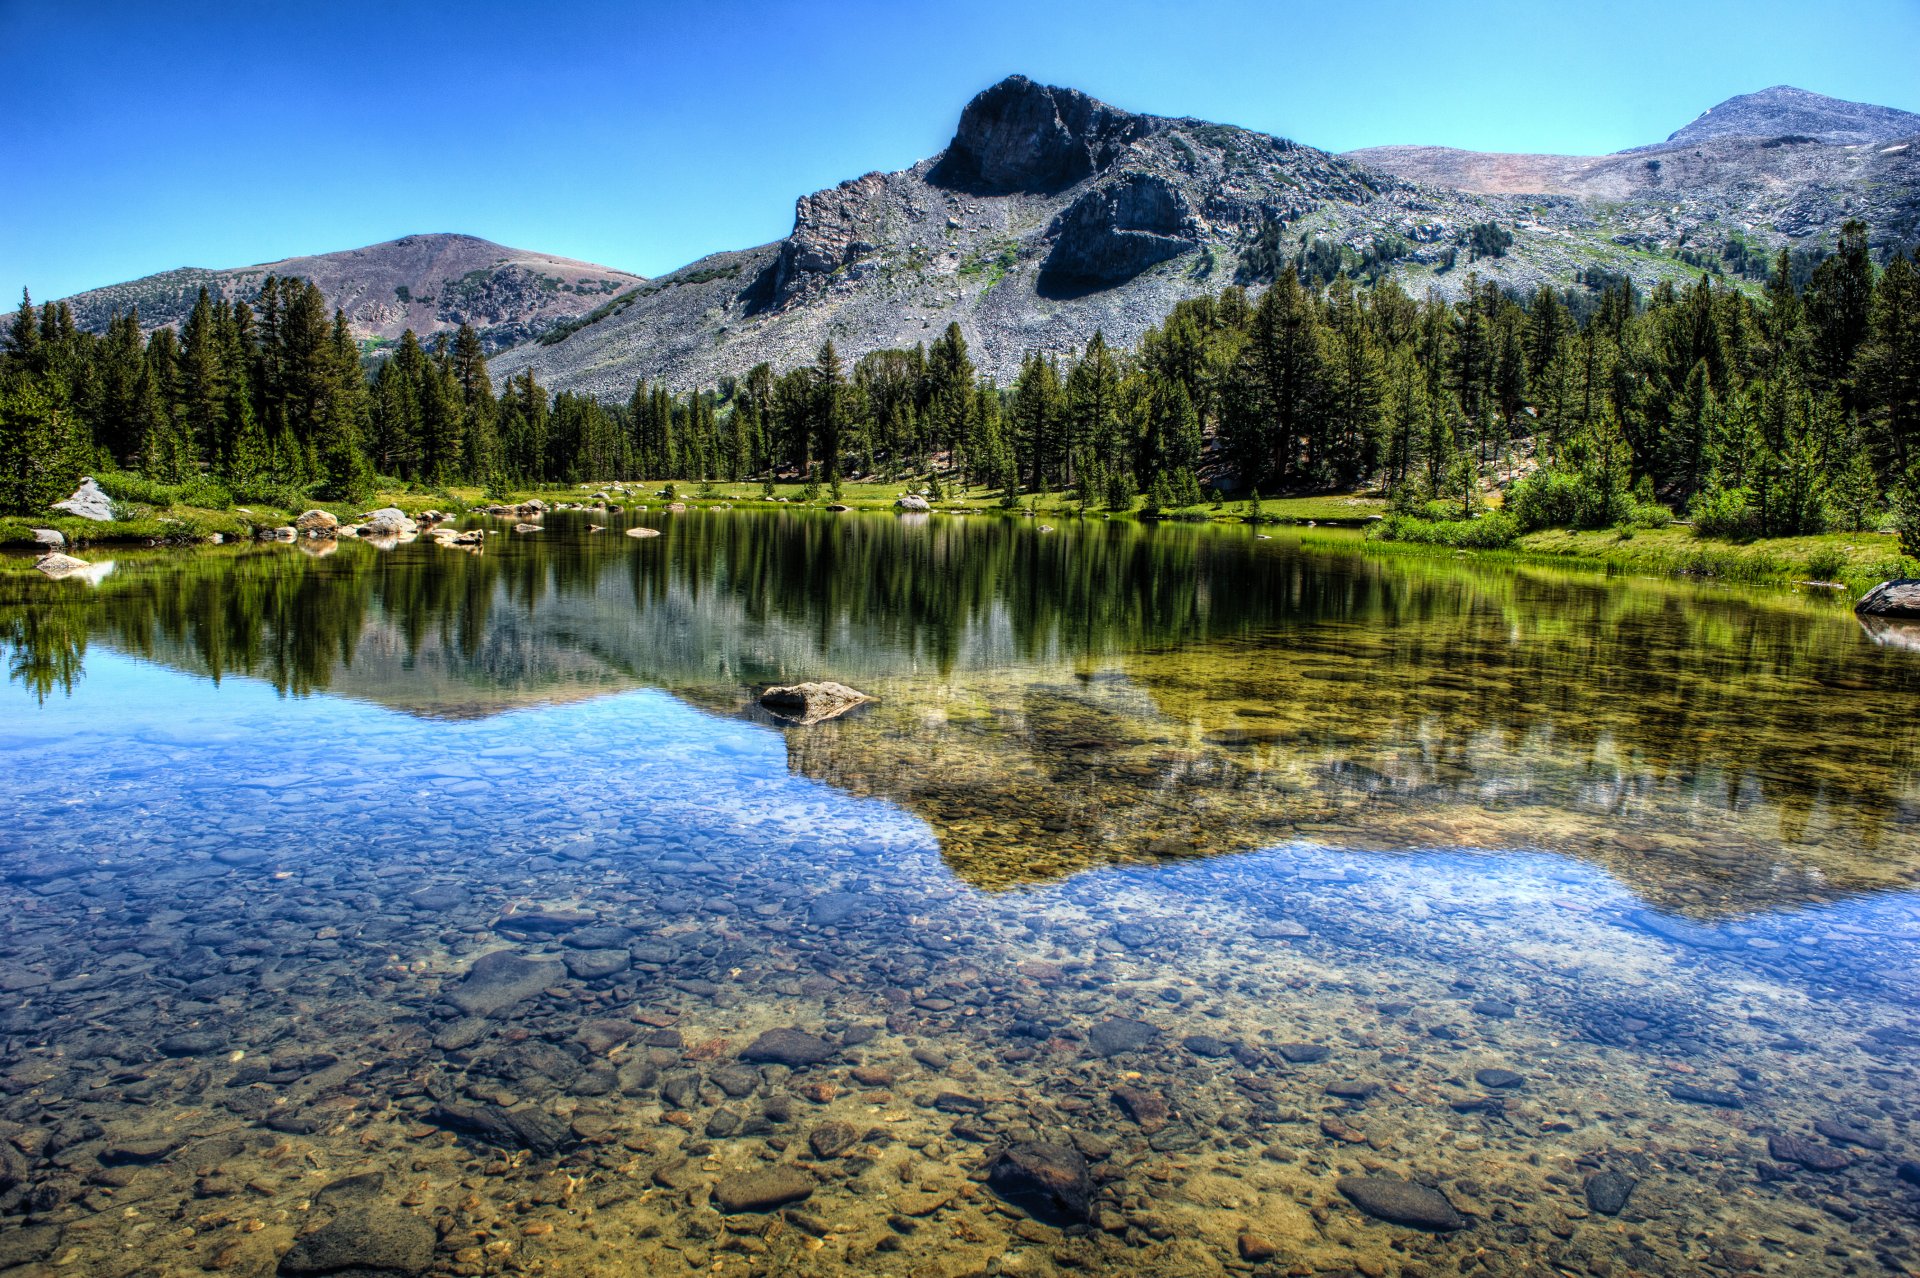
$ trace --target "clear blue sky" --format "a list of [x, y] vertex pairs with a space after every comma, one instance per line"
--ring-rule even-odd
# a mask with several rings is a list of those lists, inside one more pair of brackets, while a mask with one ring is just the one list
[[941, 149], [970, 95], [1011, 71], [1083, 89], [1125, 108], [1239, 123], [1333, 150], [1396, 142], [1592, 154], [1658, 140], [1725, 97], [1779, 83], [1920, 111], [1920, 0], [1617, 0], [1603, 4], [1527, 0], [1229, 3], [1224, 0], [953, 0], [937, 5], [778, 0], [634, 0], [619, 4], [386, 3], [0, 0], [0, 76], [9, 104], [0, 155], [9, 193], [0, 216], [0, 289], [50, 298], [180, 265], [222, 267], [359, 246], [414, 232], [464, 231], [501, 242], [658, 275], [708, 252], [766, 242], [789, 231], [795, 197], [872, 169], [896, 169]]

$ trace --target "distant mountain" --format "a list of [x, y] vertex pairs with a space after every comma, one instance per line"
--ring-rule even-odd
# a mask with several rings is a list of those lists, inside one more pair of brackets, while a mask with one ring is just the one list
[[1884, 107], [1848, 102], [1783, 86], [1727, 100], [1660, 143], [1599, 157], [1487, 153], [1428, 146], [1387, 146], [1349, 152], [1347, 158], [1410, 181], [1488, 195], [1567, 197], [1581, 202], [1606, 238], [1615, 244], [1751, 276], [1761, 271], [1777, 247], [1823, 244], [1848, 217], [1866, 221], [1873, 245], [1885, 253], [1920, 242], [1920, 116]]
[[183, 268], [83, 293], [67, 299], [80, 326], [102, 332], [113, 315], [137, 307], [145, 329], [179, 323], [191, 309], [202, 286], [228, 300], [254, 297], [267, 276], [295, 276], [311, 280], [326, 296], [330, 306], [344, 310], [358, 338], [393, 341], [409, 327], [424, 337], [472, 322], [490, 351], [528, 340], [585, 315], [645, 281], [643, 277], [597, 265], [502, 246], [465, 234], [422, 234], [357, 249], [230, 269]]
[[504, 353], [492, 365], [501, 376], [532, 368], [544, 384], [612, 396], [627, 395], [638, 376], [684, 388], [743, 371], [763, 359], [782, 369], [810, 360], [828, 338], [850, 353], [925, 341], [957, 321], [979, 365], [1005, 381], [1027, 351], [1078, 349], [1098, 330], [1112, 343], [1130, 345], [1180, 299], [1269, 278], [1280, 261], [1309, 248], [1354, 270], [1395, 276], [1415, 291], [1458, 295], [1472, 270], [1523, 291], [1591, 269], [1647, 279], [1685, 277], [1693, 268], [1612, 243], [1579, 205], [1516, 201], [1416, 184], [1360, 162], [1237, 126], [1127, 112], [1078, 92], [1013, 76], [970, 101], [946, 150], [903, 171], [867, 175], [798, 200], [793, 233], [778, 243], [714, 256], [654, 280], [594, 323]]
[[1728, 137], [1759, 138], [1798, 136], [1829, 145], [1859, 145], [1890, 141], [1920, 134], [1920, 115], [1882, 106], [1851, 102], [1783, 85], [1731, 98], [1713, 107], [1666, 139], [1671, 144], [1687, 144]]

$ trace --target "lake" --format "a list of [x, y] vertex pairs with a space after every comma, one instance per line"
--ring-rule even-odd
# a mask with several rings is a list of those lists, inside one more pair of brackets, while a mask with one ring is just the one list
[[[0, 1266], [14, 1274], [637, 1273], [1878, 1274], [1920, 1264], [1920, 653], [1875, 642], [1838, 600], [1371, 550], [1352, 534], [1123, 523], [694, 510], [683, 514], [552, 514], [530, 535], [493, 520], [484, 550], [333, 543], [98, 554], [91, 579], [47, 582], [18, 559], [0, 577], [0, 761], [13, 779], [0, 833]], [[767, 684], [839, 679], [876, 698], [841, 718], [794, 727], [756, 705]]]

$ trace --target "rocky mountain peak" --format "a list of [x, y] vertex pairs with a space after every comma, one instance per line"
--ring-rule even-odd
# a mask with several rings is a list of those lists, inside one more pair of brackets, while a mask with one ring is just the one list
[[1039, 84], [1021, 75], [1012, 75], [978, 94], [964, 108], [956, 135], [930, 178], [938, 184], [987, 192], [1051, 192], [1070, 187], [1110, 164], [1122, 148], [1151, 130], [1157, 119], [1121, 111], [1076, 90]]
[[1887, 107], [1838, 99], [1783, 84], [1727, 99], [1669, 137], [1668, 144], [1689, 144], [1722, 137], [1797, 137], [1835, 145], [1854, 145], [1891, 140], [1920, 133], [1920, 115]]

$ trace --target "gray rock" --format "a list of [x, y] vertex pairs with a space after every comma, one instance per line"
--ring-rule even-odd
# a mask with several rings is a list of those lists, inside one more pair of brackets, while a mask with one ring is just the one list
[[418, 531], [418, 523], [396, 507], [387, 507], [368, 513], [361, 522], [364, 534], [373, 537], [397, 537], [413, 535]]
[[111, 498], [101, 490], [93, 477], [83, 477], [74, 493], [67, 498], [53, 504], [51, 509], [96, 522], [108, 522], [115, 517]]
[[297, 1239], [278, 1265], [279, 1275], [388, 1274], [419, 1274], [431, 1265], [437, 1236], [432, 1224], [397, 1207], [357, 1206], [343, 1210], [318, 1229]]
[[0, 1270], [11, 1270], [14, 1266], [29, 1265], [47, 1258], [55, 1251], [61, 1240], [61, 1227], [49, 1224], [22, 1225], [10, 1223], [8, 1227], [0, 1230]]
[[563, 957], [566, 968], [576, 978], [582, 980], [598, 979], [624, 971], [630, 966], [630, 957], [626, 949], [587, 949], [583, 950], [568, 950]]
[[794, 1166], [782, 1165], [774, 1167], [725, 1177], [714, 1186], [713, 1197], [722, 1210], [729, 1213], [764, 1212], [808, 1198], [816, 1186], [814, 1178]]
[[66, 544], [66, 540], [63, 534], [56, 529], [42, 528], [32, 528], [31, 531], [36, 543], [56, 550], [64, 548]]
[[841, 683], [830, 681], [812, 681], [793, 685], [768, 687], [760, 696], [759, 703], [782, 719], [803, 726], [840, 716], [852, 709], [873, 699], [868, 695]]
[[1814, 1122], [1813, 1126], [1817, 1133], [1838, 1144], [1849, 1144], [1870, 1150], [1879, 1151], [1887, 1148], [1887, 1141], [1882, 1137], [1868, 1130], [1855, 1125], [1837, 1120], [1821, 1119]]
[[829, 1121], [814, 1128], [809, 1135], [809, 1145], [815, 1157], [825, 1159], [839, 1158], [859, 1140], [859, 1131], [847, 1122]]
[[82, 572], [91, 566], [88, 562], [72, 556], [57, 552], [42, 555], [36, 562], [36, 567], [49, 577], [58, 580]]
[[542, 1157], [557, 1154], [577, 1143], [568, 1125], [552, 1114], [535, 1107], [508, 1109], [493, 1105], [438, 1105], [431, 1113], [432, 1121], [437, 1125], [503, 1148], [524, 1149]]
[[1769, 1155], [1778, 1161], [1795, 1163], [1810, 1170], [1825, 1172], [1840, 1171], [1851, 1165], [1852, 1160], [1840, 1150], [1811, 1142], [1789, 1134], [1777, 1133], [1768, 1138]]
[[213, 1055], [226, 1051], [227, 1041], [226, 1036], [210, 1031], [188, 1031], [164, 1037], [157, 1045], [163, 1054], [173, 1057]]
[[837, 1054], [838, 1048], [823, 1039], [794, 1027], [784, 1027], [767, 1031], [756, 1037], [740, 1054], [740, 1060], [784, 1065], [792, 1068], [802, 1068], [823, 1063]]
[[965, 107], [956, 134], [931, 179], [935, 184], [1000, 192], [1049, 192], [1064, 189], [1092, 174], [1144, 128], [1141, 120], [1074, 90], [1042, 85], [1015, 74], [979, 94]]
[[1913, 619], [1920, 618], [1920, 579], [1896, 578], [1880, 583], [1867, 592], [1855, 605], [1855, 612], [1862, 616], [1901, 618]]
[[1047, 1223], [1064, 1226], [1084, 1224], [1088, 1218], [1093, 1190], [1092, 1179], [1085, 1157], [1073, 1145], [1044, 1142], [1024, 1142], [1002, 1149], [989, 1163], [987, 1185], [1002, 1200]]
[[908, 494], [897, 498], [894, 504], [896, 509], [904, 512], [915, 513], [925, 513], [931, 510], [930, 503], [923, 497], [913, 494]]
[[1616, 1170], [1609, 1170], [1589, 1177], [1585, 1183], [1584, 1190], [1589, 1207], [1595, 1212], [1609, 1216], [1616, 1216], [1625, 1206], [1638, 1183], [1636, 1179]]
[[518, 1003], [565, 979], [566, 968], [555, 961], [530, 959], [504, 949], [484, 955], [476, 961], [462, 982], [447, 994], [447, 1000], [461, 1011], [473, 1016], [497, 1016]]
[[332, 513], [319, 509], [310, 509], [299, 515], [293, 525], [298, 532], [305, 534], [332, 534], [339, 528], [339, 521]]
[[1043, 281], [1055, 288], [1077, 284], [1106, 285], [1132, 278], [1150, 267], [1198, 248], [1199, 229], [1191, 207], [1177, 186], [1163, 176], [1143, 172], [1128, 172], [1081, 195], [1059, 218], [1057, 239], [1043, 266]]
[[1392, 1223], [1435, 1231], [1453, 1231], [1467, 1227], [1471, 1222], [1457, 1211], [1446, 1197], [1438, 1191], [1397, 1177], [1376, 1175], [1343, 1177], [1337, 1183], [1338, 1190], [1366, 1214]]
[[1316, 1063], [1327, 1058], [1330, 1049], [1324, 1045], [1305, 1043], [1282, 1043], [1275, 1050], [1288, 1062], [1297, 1064]]
[[1474, 1079], [1484, 1087], [1499, 1089], [1517, 1088], [1525, 1082], [1525, 1077], [1511, 1070], [1497, 1068], [1477, 1070]]
[[1097, 1055], [1108, 1057], [1150, 1046], [1160, 1037], [1161, 1031], [1154, 1026], [1136, 1019], [1120, 1017], [1107, 1019], [1093, 1026], [1088, 1035], [1090, 1044]]
[[1742, 1109], [1746, 1106], [1744, 1098], [1735, 1093], [1690, 1084], [1682, 1083], [1671, 1085], [1668, 1089], [1669, 1095], [1676, 1099], [1690, 1103], [1730, 1109]]

